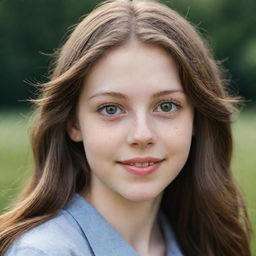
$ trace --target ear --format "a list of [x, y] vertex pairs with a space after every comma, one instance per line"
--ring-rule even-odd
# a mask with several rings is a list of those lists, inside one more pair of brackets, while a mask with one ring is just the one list
[[80, 127], [78, 121], [76, 117], [72, 118], [68, 121], [66, 129], [67, 129], [67, 132], [71, 140], [75, 142], [81, 142], [82, 140], [82, 135]]

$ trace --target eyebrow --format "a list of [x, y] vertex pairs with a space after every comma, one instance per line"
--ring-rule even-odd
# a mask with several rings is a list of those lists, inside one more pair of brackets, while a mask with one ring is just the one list
[[[95, 97], [102, 96], [109, 96], [121, 99], [123, 99], [127, 100], [128, 98], [127, 96], [121, 93], [112, 91], [107, 91], [109, 92], [103, 92], [97, 93], [93, 95], [89, 98], [89, 100]], [[165, 90], [154, 93], [151, 97], [152, 99], [159, 98], [159, 97], [175, 93], [183, 93], [184, 95], [184, 91], [182, 90]]]

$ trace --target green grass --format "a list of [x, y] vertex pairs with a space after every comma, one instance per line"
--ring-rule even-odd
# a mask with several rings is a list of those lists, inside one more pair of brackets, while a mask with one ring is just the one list
[[[32, 169], [32, 157], [29, 143], [28, 128], [29, 112], [9, 111], [3, 112], [2, 110], [0, 113], [0, 193], [0, 212], [3, 212], [8, 203], [15, 197], [30, 174]], [[237, 122], [234, 123], [233, 127], [235, 147], [234, 150], [234, 156], [232, 164], [235, 176], [242, 190], [248, 205], [248, 209], [254, 230], [256, 230], [256, 181], [255, 175], [256, 169], [256, 111], [248, 111], [241, 114]], [[252, 247], [252, 255], [256, 255], [256, 242], [253, 238]]]
[[[236, 179], [241, 188], [246, 201], [248, 205], [248, 210], [254, 232], [256, 232], [256, 110], [246, 112], [242, 113], [237, 122], [233, 125], [234, 143], [234, 152], [232, 165]], [[253, 236], [252, 249], [252, 255], [256, 255], [256, 240]]]
[[0, 114], [0, 175], [0, 212], [2, 212], [7, 203], [13, 199], [19, 191], [21, 187], [29, 176], [32, 169], [32, 159], [29, 141], [28, 129], [28, 112], [8, 111], [5, 112], [1, 111]]

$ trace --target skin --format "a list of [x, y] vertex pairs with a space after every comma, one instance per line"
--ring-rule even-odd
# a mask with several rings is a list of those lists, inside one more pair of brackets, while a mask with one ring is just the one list
[[[175, 62], [165, 50], [157, 46], [140, 43], [136, 40], [131, 40], [124, 45], [112, 50], [95, 63], [85, 80], [78, 104], [76, 121], [69, 126], [68, 131], [71, 138], [75, 141], [83, 141], [87, 159], [92, 171], [90, 187], [84, 190], [82, 194], [139, 253], [141, 255], [165, 255], [164, 239], [157, 221], [157, 215], [164, 189], [171, 183], [180, 172], [186, 161], [190, 150], [193, 127], [194, 111], [185, 94], [180, 80]], [[157, 171], [145, 176], [137, 176], [126, 171], [117, 161], [122, 161], [136, 157], [146, 157], [148, 156], [164, 159]], [[112, 91], [125, 95], [127, 99], [119, 98], [108, 95], [97, 95], [95, 94]], [[158, 91], [172, 90], [169, 94], [154, 99], [150, 97]], [[111, 105], [106, 108], [101, 108], [103, 104]]]

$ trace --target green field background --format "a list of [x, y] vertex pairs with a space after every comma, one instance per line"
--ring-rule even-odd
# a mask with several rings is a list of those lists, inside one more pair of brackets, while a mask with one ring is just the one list
[[[25, 111], [19, 111], [0, 111], [0, 195], [0, 212], [3, 212], [7, 206], [15, 197], [28, 178], [32, 170], [32, 159], [29, 141], [29, 134], [28, 129], [30, 121], [30, 114]], [[241, 188], [248, 205], [248, 209], [254, 231], [256, 228], [256, 111], [254, 110], [242, 112], [238, 119], [233, 126], [234, 141], [235, 143], [234, 156], [232, 164], [236, 179]], [[253, 237], [252, 246], [252, 255], [256, 255], [256, 241]]]

